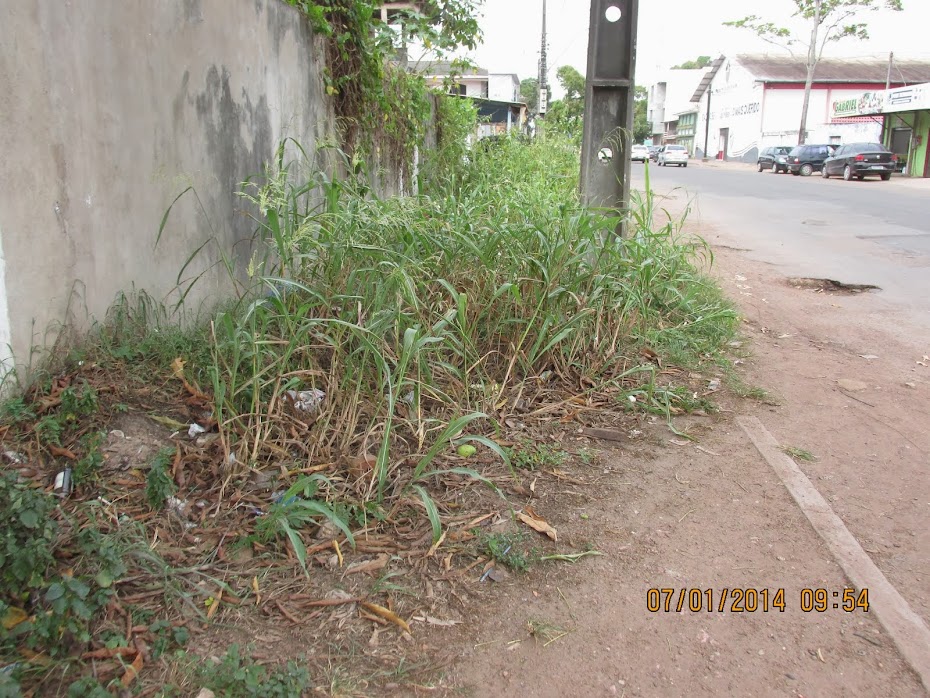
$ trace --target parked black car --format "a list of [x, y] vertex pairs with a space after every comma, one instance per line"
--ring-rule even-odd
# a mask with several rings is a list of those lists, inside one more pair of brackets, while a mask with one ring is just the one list
[[867, 176], [879, 176], [886, 181], [891, 179], [891, 175], [895, 170], [897, 162], [897, 156], [884, 146], [878, 143], [854, 143], [841, 146], [824, 163], [822, 171], [823, 179], [832, 176], [841, 176], [848, 181], [855, 177], [861, 181]]
[[775, 173], [783, 172], [788, 173], [788, 165], [787, 158], [793, 146], [775, 146], [765, 148], [760, 152], [757, 163], [759, 173], [770, 168]]
[[794, 176], [810, 176], [813, 172], [821, 170], [825, 160], [831, 156], [836, 146], [826, 144], [798, 145], [788, 154], [788, 169]]

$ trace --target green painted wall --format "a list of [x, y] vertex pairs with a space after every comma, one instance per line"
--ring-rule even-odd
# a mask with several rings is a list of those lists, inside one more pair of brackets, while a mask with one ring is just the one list
[[925, 165], [927, 156], [928, 142], [930, 142], [930, 111], [925, 110], [917, 113], [916, 127], [913, 135], [920, 137], [921, 144], [913, 149], [908, 168], [908, 172], [911, 176], [922, 177], [928, 174], [925, 170]]

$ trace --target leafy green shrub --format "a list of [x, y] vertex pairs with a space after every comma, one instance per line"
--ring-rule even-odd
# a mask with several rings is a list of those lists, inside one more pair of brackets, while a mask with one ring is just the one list
[[57, 531], [57, 527], [50, 517], [56, 505], [53, 498], [18, 481], [14, 474], [0, 472], [0, 603], [19, 606], [26, 600], [31, 592], [44, 584], [46, 573], [54, 562], [52, 551]]
[[[55, 507], [53, 498], [18, 481], [9, 473], [0, 473], [0, 516], [3, 524], [0, 528], [0, 617], [17, 617], [20, 621], [8, 629], [0, 625], [0, 656], [12, 652], [16, 643], [22, 642], [31, 649], [44, 651], [53, 656], [65, 654], [73, 644], [84, 644], [90, 639], [91, 621], [110, 599], [112, 583], [126, 572], [122, 552], [111, 539], [92, 526], [85, 527], [68, 537], [52, 517]], [[57, 554], [70, 555], [69, 563], [76, 572], [59, 573], [57, 566]]]

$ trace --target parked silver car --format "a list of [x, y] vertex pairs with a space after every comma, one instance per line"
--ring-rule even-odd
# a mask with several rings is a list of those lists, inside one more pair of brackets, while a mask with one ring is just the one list
[[665, 166], [672, 164], [682, 167], [687, 167], [689, 155], [686, 146], [674, 144], [669, 144], [662, 147], [658, 156], [658, 165]]

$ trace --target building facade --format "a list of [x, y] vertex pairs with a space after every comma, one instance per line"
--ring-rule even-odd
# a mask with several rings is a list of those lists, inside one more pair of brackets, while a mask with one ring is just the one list
[[[697, 87], [691, 99], [697, 104], [695, 144], [696, 155], [722, 159], [755, 162], [761, 149], [769, 146], [798, 144], [806, 68], [801, 59], [764, 56], [737, 55], [717, 59]], [[819, 64], [811, 90], [805, 132], [805, 142], [835, 144], [882, 140], [882, 118], [872, 115], [838, 116], [832, 106], [858, 99], [863, 93], [884, 90], [888, 71], [887, 61], [876, 60], [824, 60]], [[905, 82], [930, 80], [930, 62], [898, 61], [892, 87], [903, 87]]]
[[881, 123], [881, 142], [898, 155], [904, 174], [916, 177], [930, 177], [930, 82], [877, 91], [865, 91], [854, 97], [831, 105], [833, 117], [837, 120], [878, 119]]
[[668, 138], [668, 134], [677, 132], [678, 114], [691, 108], [690, 100], [696, 86], [706, 71], [702, 69], [690, 70], [674, 69], [668, 70], [662, 79], [650, 86], [647, 98], [647, 119], [652, 126], [652, 142], [656, 145], [672, 142]]
[[686, 147], [690, 155], [694, 156], [695, 137], [698, 115], [697, 109], [695, 108], [684, 112], [677, 114], [676, 142]]

